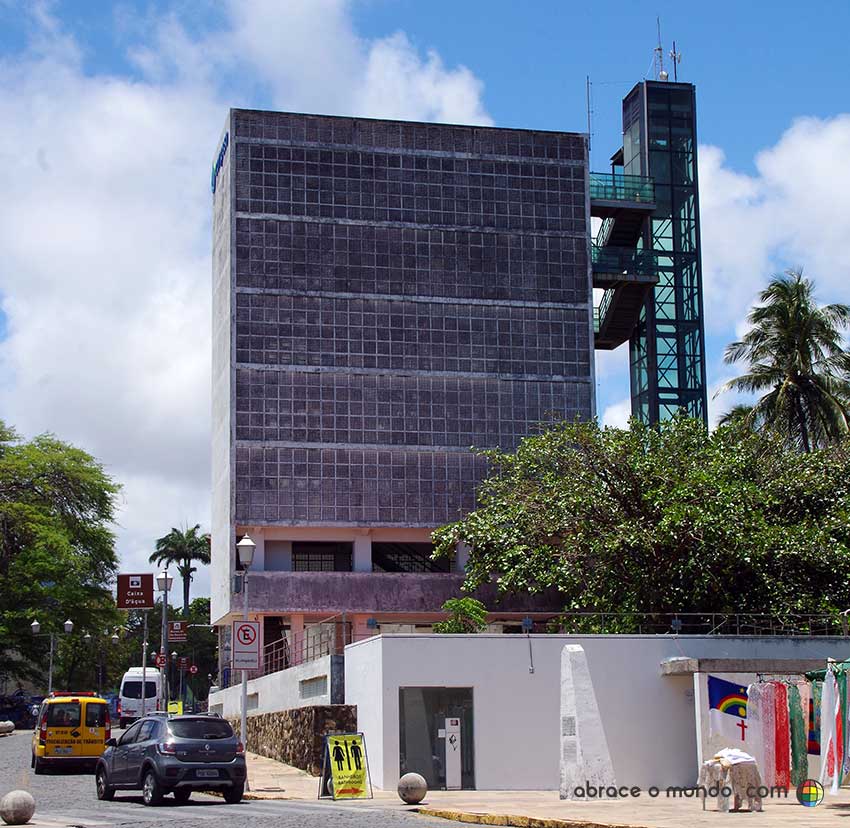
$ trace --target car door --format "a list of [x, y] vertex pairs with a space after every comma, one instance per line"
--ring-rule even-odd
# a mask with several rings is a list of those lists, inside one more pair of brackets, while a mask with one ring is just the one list
[[127, 784], [131, 781], [128, 777], [127, 763], [129, 750], [139, 734], [143, 722], [137, 722], [128, 729], [119, 737], [118, 741], [111, 754], [112, 759], [110, 769], [111, 783], [117, 785], [123, 785]]
[[141, 783], [141, 767], [145, 752], [157, 730], [157, 721], [153, 719], [145, 719], [140, 722], [140, 727], [136, 739], [128, 747], [126, 758], [126, 784]]

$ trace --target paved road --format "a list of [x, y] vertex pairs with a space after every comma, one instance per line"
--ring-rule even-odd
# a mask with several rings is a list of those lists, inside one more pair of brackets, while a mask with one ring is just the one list
[[232, 826], [237, 819], [240, 828], [366, 828], [448, 828], [459, 823], [433, 819], [402, 811], [390, 811], [361, 802], [342, 805], [297, 801], [244, 801], [238, 805], [227, 805], [220, 798], [194, 793], [189, 803], [179, 805], [168, 796], [162, 806], [152, 808], [143, 806], [141, 797], [130, 792], [118, 792], [113, 802], [101, 802], [96, 798], [93, 774], [57, 772], [36, 776], [30, 769], [30, 733], [18, 733], [10, 737], [0, 738], [0, 796], [15, 788], [29, 790], [36, 799], [37, 808], [33, 823], [51, 828], [114, 826], [132, 825], [136, 828], [169, 828], [168, 823], [180, 822], [180, 828], [214, 828], [218, 825]]

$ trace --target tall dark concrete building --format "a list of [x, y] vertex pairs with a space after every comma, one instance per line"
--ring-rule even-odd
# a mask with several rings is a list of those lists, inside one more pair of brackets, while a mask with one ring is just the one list
[[[236, 537], [248, 532], [258, 546], [250, 580], [250, 611], [265, 621], [267, 643], [282, 642], [297, 656], [313, 634], [324, 635], [320, 620], [343, 617], [346, 637], [378, 631], [429, 628], [444, 601], [460, 593], [466, 550], [450, 561], [431, 561], [430, 532], [474, 508], [476, 486], [488, 469], [469, 447], [511, 449], [550, 417], [587, 418], [595, 413], [593, 351], [630, 344], [633, 414], [653, 423], [680, 410], [706, 417], [694, 91], [690, 84], [642, 81], [623, 99], [623, 146], [612, 156], [610, 173], [589, 173], [587, 135], [231, 110], [213, 165], [213, 509], [212, 620], [223, 625], [238, 612], [242, 601], [232, 593]], [[498, 603], [488, 595], [494, 622], [511, 628], [525, 616], [560, 610], [557, 596], [513, 596]], [[603, 220], [591, 242], [590, 216]]]
[[[469, 451], [469, 446], [511, 448], [551, 416], [588, 418], [594, 413], [592, 289], [589, 182], [586, 135], [231, 110], [213, 166], [214, 209], [213, 524], [212, 621], [223, 624], [242, 603], [231, 593], [235, 539], [247, 531], [258, 545], [249, 590], [251, 611], [265, 618], [267, 641], [286, 636], [296, 647], [305, 623], [343, 612], [355, 636], [373, 630], [431, 624], [444, 599], [458, 595], [465, 551], [453, 561], [431, 562], [430, 531], [472, 509], [486, 463]], [[558, 605], [527, 597], [492, 606], [505, 624]]]

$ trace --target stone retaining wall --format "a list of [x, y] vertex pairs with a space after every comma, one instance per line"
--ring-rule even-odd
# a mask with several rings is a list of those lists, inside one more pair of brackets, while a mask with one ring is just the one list
[[[315, 776], [321, 775], [323, 736], [333, 733], [351, 733], [357, 731], [357, 716], [356, 705], [330, 705], [326, 706], [307, 706], [270, 713], [249, 715], [247, 721], [247, 749], [258, 754], [302, 769]], [[235, 731], [240, 732], [240, 719], [228, 719]]]

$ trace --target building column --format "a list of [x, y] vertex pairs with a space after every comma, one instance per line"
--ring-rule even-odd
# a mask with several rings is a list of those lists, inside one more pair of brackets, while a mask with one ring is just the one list
[[292, 663], [297, 664], [301, 663], [304, 644], [304, 614], [292, 614], [290, 617], [290, 643]]
[[356, 572], [372, 572], [372, 565], [371, 536], [369, 530], [360, 530], [354, 535], [352, 569]]
[[470, 551], [470, 547], [464, 543], [459, 543], [456, 545], [455, 556], [455, 569], [457, 572], [464, 573], [467, 565]]

